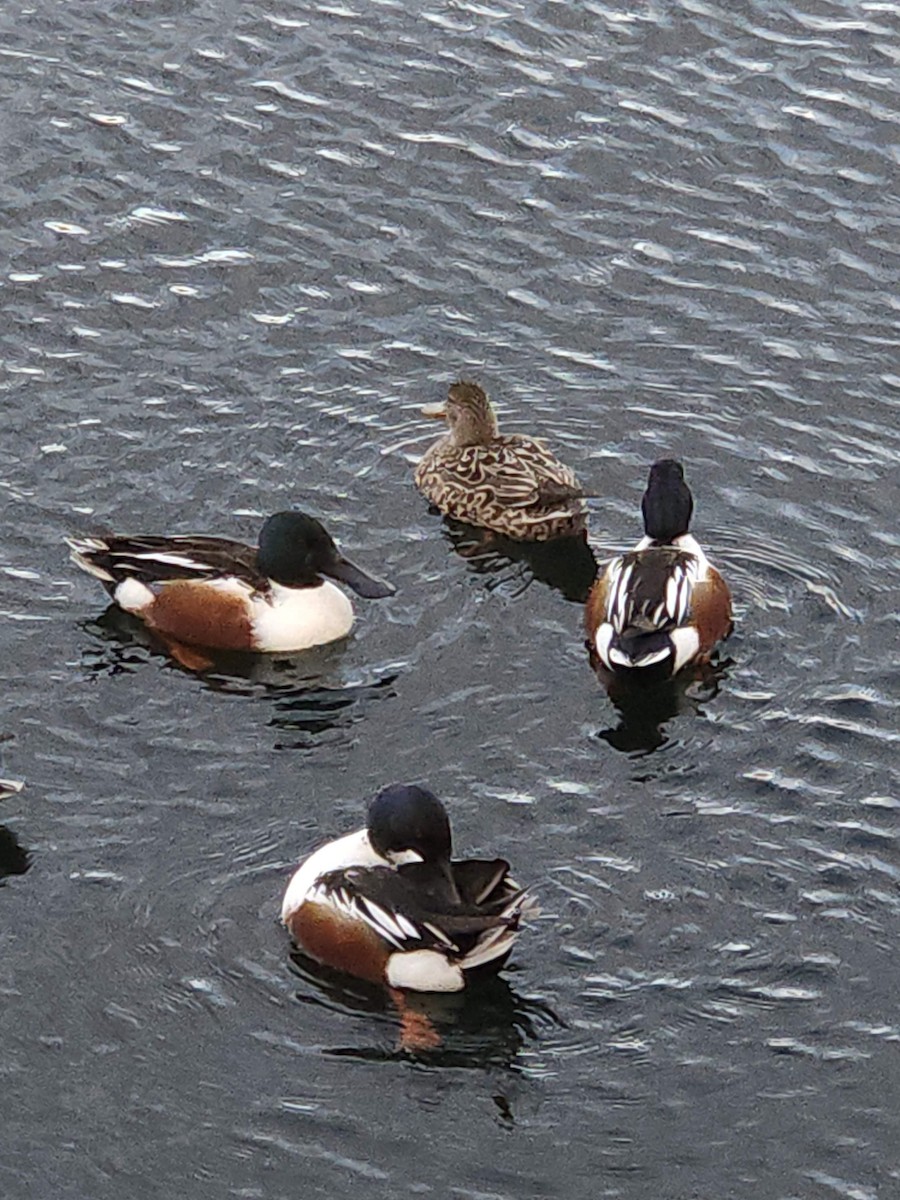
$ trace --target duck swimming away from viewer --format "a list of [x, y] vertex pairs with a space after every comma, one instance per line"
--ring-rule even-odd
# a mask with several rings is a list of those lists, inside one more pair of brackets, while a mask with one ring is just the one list
[[652, 465], [642, 503], [645, 534], [635, 549], [612, 560], [592, 590], [586, 605], [586, 626], [591, 652], [608, 671], [641, 671], [653, 667], [656, 674], [673, 675], [689, 664], [706, 661], [716, 643], [730, 634], [733, 625], [731, 598], [727, 585], [688, 530], [693, 510], [693, 499], [680, 463], [673, 459], [662, 459]]
[[495, 412], [484, 390], [475, 383], [461, 381], [450, 387], [446, 405], [425, 415], [447, 418], [449, 432], [426, 451], [415, 471], [416, 486], [439, 511], [465, 523], [489, 529], [519, 541], [542, 541], [579, 534], [585, 529], [587, 509], [584, 493], [573, 471], [558, 460], [541, 440], [518, 434], [500, 435]]
[[396, 591], [391, 585], [374, 578], [344, 558], [319, 520], [299, 511], [283, 511], [270, 516], [262, 527], [257, 548], [230, 539], [207, 536], [115, 536], [68, 539], [73, 561], [102, 582], [117, 606], [138, 617], [166, 641], [216, 649], [273, 652], [304, 650], [345, 636], [353, 624], [353, 609], [347, 596], [324, 576], [341, 581], [365, 598], [384, 598]]

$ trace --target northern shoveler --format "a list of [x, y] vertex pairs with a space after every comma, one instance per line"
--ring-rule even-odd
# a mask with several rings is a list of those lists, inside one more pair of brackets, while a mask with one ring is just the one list
[[590, 648], [604, 666], [613, 672], [654, 667], [671, 676], [692, 662], [705, 661], [716, 642], [730, 634], [733, 625], [731, 599], [727, 585], [688, 530], [694, 503], [680, 464], [674, 459], [662, 459], [652, 465], [642, 503], [645, 536], [633, 550], [612, 560], [592, 590], [586, 605], [586, 626]]
[[68, 539], [73, 561], [100, 580], [118, 606], [141, 619], [166, 641], [218, 649], [279, 652], [302, 650], [346, 636], [353, 624], [353, 609], [347, 596], [323, 575], [342, 581], [364, 598], [382, 598], [395, 592], [393, 586], [372, 577], [344, 558], [319, 520], [297, 510], [276, 513], [263, 524], [257, 548], [229, 539], [205, 536], [117, 536]]
[[456, 992], [464, 989], [472, 973], [479, 969], [491, 974], [501, 968], [512, 948], [522, 917], [536, 911], [535, 901], [509, 878], [509, 865], [503, 859], [451, 861], [450, 823], [443, 802], [423, 787], [395, 784], [382, 788], [370, 803], [366, 827], [327, 844], [307, 858], [290, 880], [282, 904], [282, 919], [302, 953], [327, 966], [388, 988], [421, 992]]
[[500, 435], [494, 410], [485, 392], [477, 384], [462, 381], [450, 386], [446, 406], [424, 409], [425, 416], [446, 417], [450, 430], [427, 451], [415, 470], [416, 487], [443, 513], [466, 523], [496, 531], [516, 541], [541, 541], [578, 534], [585, 528], [587, 507], [583, 491], [571, 469], [562, 464], [540, 440], [522, 435]]

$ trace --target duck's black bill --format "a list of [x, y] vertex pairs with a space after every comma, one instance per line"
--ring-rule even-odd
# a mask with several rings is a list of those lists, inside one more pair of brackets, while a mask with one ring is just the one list
[[396, 593], [396, 588], [385, 581], [380, 580], [368, 574], [340, 554], [322, 572], [334, 579], [344, 583], [360, 596], [369, 599], [378, 599], [387, 597]]

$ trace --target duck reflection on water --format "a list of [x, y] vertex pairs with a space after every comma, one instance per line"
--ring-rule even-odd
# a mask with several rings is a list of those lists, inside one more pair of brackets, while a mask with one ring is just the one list
[[586, 602], [597, 573], [597, 560], [584, 532], [540, 542], [517, 541], [490, 530], [466, 524], [453, 518], [445, 517], [443, 522], [445, 535], [458, 555], [465, 560], [474, 573], [489, 577], [488, 588], [495, 589], [509, 585], [515, 595], [521, 594], [535, 581], [546, 584], [558, 592], [567, 600], [578, 603]]
[[0, 826], [0, 887], [5, 877], [25, 874], [31, 866], [31, 857], [28, 851], [22, 847], [15, 833], [5, 826]]
[[272, 713], [267, 724], [293, 738], [278, 748], [307, 748], [320, 735], [353, 724], [363, 716], [372, 702], [395, 695], [394, 685], [399, 675], [395, 665], [370, 668], [361, 677], [357, 668], [352, 679], [348, 678], [343, 659], [344, 643], [335, 643], [292, 654], [259, 655], [224, 651], [206, 651], [207, 661], [200, 671], [171, 656], [142, 622], [112, 604], [98, 619], [85, 623], [84, 628], [100, 640], [99, 648], [82, 653], [82, 667], [90, 678], [135, 672], [154, 658], [164, 658], [168, 667], [197, 679], [204, 690], [231, 696], [243, 696], [269, 705]]
[[598, 730], [596, 736], [617, 750], [633, 754], [650, 753], [667, 744], [670, 738], [666, 728], [668, 722], [683, 714], [701, 712], [702, 705], [715, 698], [733, 660], [726, 659], [696, 664], [674, 677], [664, 677], [648, 681], [642, 676], [638, 678], [606, 671], [599, 665], [596, 672], [619, 716], [618, 726]]
[[324, 1055], [370, 1061], [417, 1060], [434, 1066], [478, 1069], [511, 1067], [524, 1047], [539, 1038], [542, 1029], [564, 1027], [564, 1021], [544, 1002], [521, 996], [504, 977], [492, 974], [465, 992], [445, 994], [425, 993], [405, 993], [401, 1009], [386, 989], [323, 966], [294, 949], [290, 957], [291, 969], [304, 986], [295, 995], [296, 1002], [362, 1018], [383, 1032], [383, 1038], [369, 1044], [329, 1046], [323, 1049]]

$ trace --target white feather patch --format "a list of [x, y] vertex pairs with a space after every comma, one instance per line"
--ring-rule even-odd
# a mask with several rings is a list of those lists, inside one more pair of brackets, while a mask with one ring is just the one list
[[464, 989], [465, 983], [462, 969], [455, 964], [450, 963], [444, 955], [436, 951], [423, 949], [414, 951], [401, 952], [391, 955], [387, 962], [386, 977], [389, 986], [402, 989], [426, 992], [456, 992]]
[[409, 920], [400, 913], [397, 912], [393, 914], [395, 920], [407, 937], [414, 939], [420, 939], [420, 932], [412, 921]]
[[115, 602], [125, 611], [131, 613], [140, 613], [156, 601], [156, 595], [149, 587], [132, 577], [128, 577], [117, 585], [114, 594]]
[[633, 571], [633, 564], [624, 567], [621, 558], [613, 561], [608, 569], [607, 580], [608, 589], [606, 611], [607, 618], [612, 624], [616, 632], [621, 632], [623, 627], [627, 608], [627, 595], [629, 584]]
[[356, 903], [356, 912], [381, 936], [388, 940], [399, 949], [408, 938], [403, 929], [393, 915], [379, 905], [364, 897], [359, 897]]
[[431, 922], [423, 922], [423, 928], [432, 934], [438, 941], [449, 949], [457, 950], [454, 942], [439, 928]]
[[464, 970], [471, 970], [504, 956], [510, 951], [517, 935], [517, 931], [506, 926], [500, 926], [483, 936], [462, 960], [461, 965]]
[[691, 564], [692, 583], [704, 582], [709, 575], [710, 564], [703, 550], [692, 534], [686, 534], [674, 540], [673, 544], [676, 548], [692, 556], [697, 562]]
[[609, 648], [614, 632], [612, 625], [605, 621], [597, 630], [595, 637], [595, 648], [600, 660], [610, 667], [610, 653]]
[[94, 537], [85, 537], [83, 538], [65, 538], [66, 542], [74, 552], [86, 554], [98, 551], [108, 551], [108, 545], [106, 541], [102, 539]]
[[190, 556], [160, 551], [150, 551], [144, 552], [125, 551], [114, 554], [114, 558], [121, 558], [127, 561], [144, 561], [157, 562], [168, 565], [184, 567], [193, 570], [209, 571], [209, 564]]
[[350, 601], [342, 591], [328, 580], [313, 588], [291, 589], [272, 584], [272, 601], [261, 597], [254, 597], [252, 619], [256, 649], [269, 652], [284, 652], [303, 649], [330, 642], [346, 635], [353, 625], [353, 610]]
[[679, 594], [680, 592], [679, 581], [683, 576], [681, 571], [677, 568], [669, 577], [666, 584], [665, 607], [672, 620], [677, 622], [681, 619]]
[[699, 650], [700, 641], [698, 631], [692, 626], [683, 626], [671, 632], [670, 639], [676, 652], [673, 667], [673, 673], [676, 673], [696, 656]]
[[[370, 843], [366, 829], [362, 829], [334, 840], [321, 847], [306, 859], [295, 872], [286, 889], [282, 907], [282, 920], [286, 921], [307, 899], [312, 900], [317, 893], [321, 877], [333, 871], [344, 870], [355, 866], [365, 868], [386, 865], [385, 860], [375, 852]], [[323, 896], [326, 889], [321, 889]]]
[[404, 849], [406, 850], [394, 851], [388, 850], [385, 855], [386, 859], [394, 866], [399, 866], [414, 863], [420, 863], [424, 861], [423, 856], [416, 851], [411, 849]]

